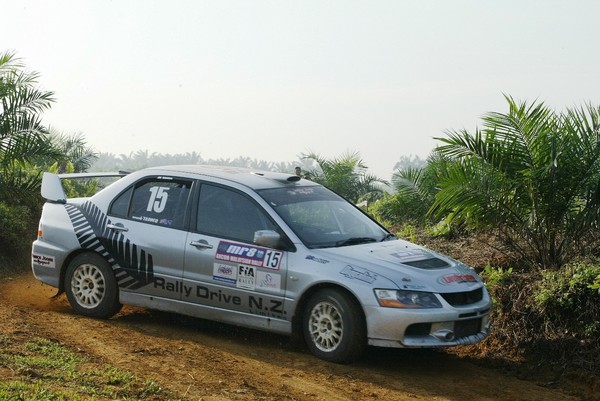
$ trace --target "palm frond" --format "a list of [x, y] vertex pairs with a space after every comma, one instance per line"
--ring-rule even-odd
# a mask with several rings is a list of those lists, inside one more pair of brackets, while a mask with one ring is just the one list
[[556, 113], [542, 103], [519, 103], [506, 96], [509, 108], [508, 113], [487, 113], [483, 119], [483, 127], [472, 134], [465, 130], [448, 132], [448, 137], [440, 139], [443, 144], [436, 150], [451, 161], [439, 184], [440, 188], [430, 212], [435, 215], [451, 213], [457, 219], [496, 228], [502, 232], [507, 242], [524, 257], [542, 266], [550, 267], [562, 264], [575, 254], [580, 239], [592, 230], [597, 230], [600, 205], [600, 114], [598, 109], [589, 105], [585, 108], [569, 109], [563, 113]]

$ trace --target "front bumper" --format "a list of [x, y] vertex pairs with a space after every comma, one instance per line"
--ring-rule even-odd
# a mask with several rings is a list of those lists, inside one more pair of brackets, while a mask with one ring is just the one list
[[473, 344], [481, 341], [489, 335], [491, 323], [489, 319], [492, 303], [487, 299], [467, 307], [455, 308], [417, 309], [405, 309], [385, 308], [377, 306], [367, 307], [366, 310], [369, 345], [399, 348], [422, 347], [444, 347]]

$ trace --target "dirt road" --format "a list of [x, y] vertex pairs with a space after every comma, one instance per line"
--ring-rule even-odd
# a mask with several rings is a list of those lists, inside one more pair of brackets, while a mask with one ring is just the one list
[[[74, 315], [64, 295], [54, 299], [55, 289], [37, 282], [30, 274], [0, 282], [0, 334], [11, 336], [26, 332], [56, 340], [91, 357], [151, 379], [174, 392], [182, 399], [211, 401], [232, 400], [346, 401], [351, 400], [490, 400], [577, 400], [556, 389], [547, 388], [509, 376], [497, 370], [481, 367], [448, 353], [429, 350], [406, 350], [370, 349], [366, 359], [352, 365], [338, 365], [322, 361], [309, 354], [302, 346], [292, 345], [287, 338], [144, 309], [126, 307], [111, 320], [96, 320]], [[10, 379], [11, 371], [0, 369], [0, 381]]]

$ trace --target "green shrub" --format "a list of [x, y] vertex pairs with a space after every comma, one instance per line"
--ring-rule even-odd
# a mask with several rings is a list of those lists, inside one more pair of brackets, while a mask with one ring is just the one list
[[490, 290], [497, 287], [502, 286], [509, 284], [513, 277], [513, 269], [511, 268], [505, 269], [501, 267], [500, 268], [496, 268], [492, 266], [488, 263], [485, 267], [481, 274], [482, 278], [486, 281], [486, 285]]
[[10, 205], [0, 201], [0, 248], [2, 253], [8, 256], [17, 255], [28, 249], [31, 244], [24, 239], [30, 238], [31, 214], [28, 207], [16, 205]]
[[546, 271], [542, 273], [542, 277], [534, 291], [533, 298], [535, 302], [535, 307], [541, 315], [545, 316], [549, 323], [558, 330], [565, 330], [586, 337], [594, 335], [600, 335], [600, 296], [594, 287], [600, 274], [600, 265], [585, 263], [572, 263], [557, 271]]
[[487, 351], [502, 356], [507, 355], [524, 357], [538, 366], [550, 367], [558, 372], [568, 367], [582, 368], [586, 370], [593, 370], [600, 366], [600, 324], [600, 297], [597, 289], [592, 288], [600, 271], [600, 264], [588, 263], [569, 264], [560, 270], [529, 272], [524, 272], [486, 266], [482, 273], [494, 302], [492, 317], [493, 327]]
[[[96, 193], [99, 189], [99, 182], [95, 179], [63, 179], [62, 182], [63, 189], [67, 198], [88, 197]], [[75, 171], [74, 165], [70, 162], [67, 162], [64, 167], [65, 169], [65, 173], [74, 173]], [[55, 163], [46, 170], [55, 174], [59, 174], [59, 170], [58, 163]]]
[[29, 265], [31, 244], [35, 238], [37, 222], [36, 214], [30, 208], [20, 205], [13, 205], [0, 201], [0, 277], [9, 274], [26, 269]]
[[417, 233], [417, 229], [414, 225], [409, 223], [406, 223], [401, 225], [399, 229], [394, 233], [398, 237], [414, 243], [417, 241], [416, 237]]
[[599, 296], [600, 294], [600, 273], [596, 278], [593, 284], [590, 285], [590, 289], [597, 289], [598, 291]]
[[427, 206], [422, 202], [416, 198], [400, 194], [389, 194], [385, 193], [383, 198], [373, 203], [369, 210], [372, 215], [379, 221], [387, 225], [398, 225], [409, 222], [423, 225], [426, 221]]

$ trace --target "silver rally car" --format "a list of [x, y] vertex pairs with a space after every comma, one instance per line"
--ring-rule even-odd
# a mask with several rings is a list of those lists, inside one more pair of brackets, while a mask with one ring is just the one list
[[491, 301], [483, 282], [472, 269], [457, 261], [397, 238], [356, 207], [325, 187], [294, 175], [224, 167], [194, 166], [171, 166], [141, 170], [124, 176], [89, 198], [66, 199], [61, 180], [89, 175], [44, 173], [41, 193], [46, 200], [40, 222], [38, 236], [32, 247], [32, 270], [37, 279], [64, 291], [75, 312], [91, 317], [108, 318], [118, 312], [122, 304], [135, 305], [289, 335], [302, 334], [311, 352], [326, 360], [345, 363], [360, 357], [368, 345], [384, 347], [438, 347], [471, 344], [481, 341], [489, 334]]

